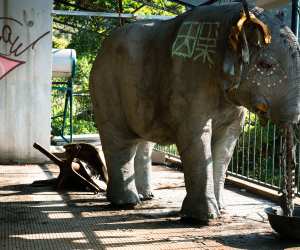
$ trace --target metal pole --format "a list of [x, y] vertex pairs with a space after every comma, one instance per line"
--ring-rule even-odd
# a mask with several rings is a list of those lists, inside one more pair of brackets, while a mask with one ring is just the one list
[[297, 38], [298, 38], [299, 24], [299, 17], [298, 12], [299, 4], [299, 0], [292, 0], [292, 13], [291, 28]]
[[69, 118], [70, 120], [70, 138], [69, 140], [72, 144], [73, 140], [73, 82], [71, 79], [68, 83], [68, 87], [70, 102]]
[[[119, 0], [118, 3], [118, 13], [121, 14], [123, 13], [123, 5], [122, 0]], [[119, 20], [120, 22], [120, 26], [123, 26], [124, 24], [124, 18], [123, 20], [120, 16]]]
[[76, 16], [93, 17], [114, 18], [120, 18], [129, 19], [144, 20], [149, 19], [164, 20], [168, 20], [174, 18], [175, 16], [152, 15], [140, 15], [125, 13], [115, 13], [101, 12], [81, 11], [73, 11], [57, 10], [53, 10], [52, 12], [52, 16]]

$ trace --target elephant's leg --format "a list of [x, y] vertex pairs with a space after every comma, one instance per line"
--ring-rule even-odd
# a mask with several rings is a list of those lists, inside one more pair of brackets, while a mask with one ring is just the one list
[[139, 194], [141, 199], [145, 200], [154, 198], [153, 197], [153, 195], [151, 185], [151, 173], [152, 161], [151, 159], [152, 151], [154, 144], [150, 142], [142, 142], [138, 144], [134, 165], [135, 171], [135, 183], [137, 188], [138, 194]]
[[111, 128], [109, 130], [103, 129], [101, 131], [101, 138], [102, 144], [107, 166], [108, 176], [107, 194], [107, 198], [112, 204], [117, 205], [135, 205], [140, 202], [136, 188], [135, 184], [134, 169], [134, 159], [136, 152], [137, 146], [137, 142], [124, 137], [121, 133]]
[[183, 217], [192, 218], [205, 223], [210, 219], [215, 218], [219, 216], [219, 210], [214, 193], [213, 172], [213, 164], [211, 152], [211, 139], [212, 127], [211, 120], [208, 120], [202, 127], [200, 132], [198, 126], [193, 129], [188, 129], [189, 133], [184, 133], [183, 135], [179, 135], [181, 138], [177, 144], [181, 157], [183, 163], [183, 167], [186, 190], [187, 193], [182, 206], [181, 212]]
[[223, 197], [224, 185], [226, 172], [232, 156], [233, 154], [235, 145], [240, 134], [244, 123], [244, 114], [242, 111], [238, 116], [234, 117], [233, 122], [225, 127], [221, 128], [214, 134], [212, 146], [213, 158], [214, 191], [217, 200], [220, 211], [224, 210], [225, 208]]

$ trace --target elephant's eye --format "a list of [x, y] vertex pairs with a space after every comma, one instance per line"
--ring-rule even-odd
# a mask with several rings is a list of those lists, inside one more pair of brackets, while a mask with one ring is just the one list
[[269, 70], [273, 67], [272, 63], [268, 62], [265, 60], [260, 60], [257, 64], [259, 68], [266, 69], [264, 70]]

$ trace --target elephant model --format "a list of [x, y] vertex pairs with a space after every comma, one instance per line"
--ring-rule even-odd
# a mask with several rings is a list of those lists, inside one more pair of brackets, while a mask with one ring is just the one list
[[151, 146], [149, 141], [164, 144], [176, 144], [183, 164], [186, 193], [181, 210], [182, 216], [206, 222], [219, 216], [224, 207], [222, 196], [225, 174], [244, 121], [245, 107], [256, 113], [262, 118], [269, 119], [278, 124], [299, 122], [300, 109], [300, 49], [296, 38], [289, 28], [272, 14], [258, 7], [250, 6], [249, 11], [240, 3], [231, 3], [224, 5], [200, 6], [167, 21], [155, 20], [137, 22], [123, 26], [112, 33], [105, 41], [93, 65], [90, 77], [90, 90], [96, 122], [100, 133], [108, 171], [107, 199], [114, 205], [138, 204], [140, 200], [138, 193], [147, 199], [152, 195], [149, 183]]

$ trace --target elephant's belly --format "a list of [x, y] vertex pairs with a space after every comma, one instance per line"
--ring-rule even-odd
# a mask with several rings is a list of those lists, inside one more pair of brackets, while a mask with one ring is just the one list
[[147, 124], [143, 124], [143, 126], [139, 125], [133, 125], [133, 129], [135, 133], [136, 134], [141, 138], [145, 140], [155, 142], [161, 144], [170, 144], [175, 143], [175, 134], [171, 131], [173, 130], [169, 129], [158, 123], [153, 123], [149, 121], [149, 123]]
[[166, 144], [170, 143], [174, 143], [175, 137], [173, 130], [175, 126], [170, 126], [168, 116], [165, 111], [163, 107], [158, 108], [158, 106], [155, 102], [154, 99], [144, 95], [143, 98], [131, 98], [131, 100], [127, 99], [126, 101], [127, 105], [125, 110], [124, 108], [124, 112], [126, 115], [126, 121], [130, 129], [137, 135], [141, 138], [150, 141]]

